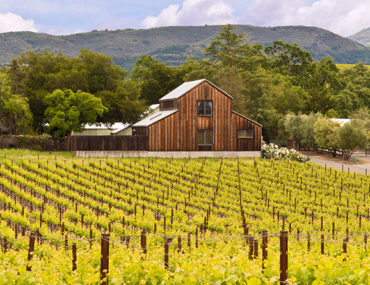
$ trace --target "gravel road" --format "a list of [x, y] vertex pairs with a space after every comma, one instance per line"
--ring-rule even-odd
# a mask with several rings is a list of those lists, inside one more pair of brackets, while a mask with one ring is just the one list
[[348, 171], [357, 173], [362, 174], [370, 174], [370, 155], [366, 156], [362, 153], [355, 153], [351, 158], [351, 159], [355, 158], [360, 160], [364, 163], [356, 164], [352, 164], [345, 162], [335, 161], [316, 155], [308, 155], [310, 158], [310, 162], [311, 162], [324, 166], [330, 167], [339, 170]]

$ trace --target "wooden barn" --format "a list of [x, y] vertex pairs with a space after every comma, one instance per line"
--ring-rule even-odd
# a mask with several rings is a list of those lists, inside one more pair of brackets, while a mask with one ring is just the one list
[[184, 83], [163, 97], [159, 100], [160, 106], [159, 112], [151, 115], [136, 123], [132, 127], [133, 135], [148, 137], [148, 151], [261, 151], [261, 141], [262, 125], [232, 110], [232, 102], [233, 98], [228, 94], [207, 80], [203, 79]]

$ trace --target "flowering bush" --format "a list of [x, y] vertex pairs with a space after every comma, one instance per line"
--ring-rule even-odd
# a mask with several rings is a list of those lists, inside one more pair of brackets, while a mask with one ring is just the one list
[[268, 144], [263, 144], [262, 147], [262, 157], [264, 158], [285, 159], [289, 159], [295, 161], [301, 162], [305, 162], [309, 160], [310, 158], [306, 156], [303, 155], [297, 151], [293, 149], [290, 150], [286, 148], [281, 148], [277, 145], [272, 143]]

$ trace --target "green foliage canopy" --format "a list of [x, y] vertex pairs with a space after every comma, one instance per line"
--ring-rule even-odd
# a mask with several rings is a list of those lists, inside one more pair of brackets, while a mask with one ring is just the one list
[[339, 149], [338, 136], [338, 131], [340, 127], [339, 123], [334, 122], [327, 118], [324, 117], [317, 120], [314, 125], [314, 133], [316, 144], [322, 148], [329, 149], [333, 151], [335, 157], [335, 151]]
[[158, 61], [147, 55], [144, 55], [138, 59], [130, 75], [131, 79], [137, 82], [141, 88], [140, 97], [142, 99], [149, 105], [158, 103], [158, 100], [169, 92], [177, 87], [183, 83], [181, 69], [167, 66], [163, 63], [159, 63]]
[[[305, 129], [313, 133], [314, 116], [309, 114], [319, 112], [328, 117], [347, 117], [364, 107], [370, 108], [370, 69], [359, 63], [352, 68], [340, 71], [330, 56], [314, 63], [310, 53], [293, 43], [275, 41], [272, 46], [264, 47], [248, 43], [246, 35], [242, 33], [236, 33], [233, 25], [226, 25], [204, 51], [208, 58], [201, 60], [190, 58], [182, 65], [175, 67], [166, 65], [146, 54], [139, 58], [130, 74], [114, 64], [110, 57], [87, 50], [81, 50], [81, 54], [77, 57], [68, 58], [61, 54], [28, 52], [12, 60], [8, 68], [13, 94], [20, 94], [19, 99], [28, 100], [33, 117], [33, 129], [42, 133], [46, 106], [43, 98], [57, 89], [87, 92], [101, 99], [102, 104], [109, 109], [102, 114], [101, 121], [111, 123], [118, 121], [135, 122], [146, 108], [146, 104], [158, 103], [158, 99], [186, 81], [206, 78], [234, 97], [232, 108], [263, 124], [263, 136], [267, 142], [279, 139], [283, 142], [283, 137], [287, 136], [284, 122], [286, 114], [290, 113], [301, 117]], [[312, 136], [300, 134], [300, 143], [309, 146], [314, 144]]]
[[356, 148], [362, 147], [366, 147], [367, 143], [367, 135], [366, 130], [359, 127], [360, 126], [353, 122], [350, 122], [339, 128], [338, 133], [338, 145], [341, 150], [342, 148], [343, 154], [343, 158], [347, 160], [350, 158], [353, 152]]
[[302, 49], [295, 43], [291, 44], [276, 40], [275, 39], [272, 46], [269, 46], [264, 49], [265, 53], [269, 56], [270, 60], [270, 64], [271, 68], [276, 68], [280, 73], [298, 77], [302, 80], [303, 77], [308, 74], [309, 70], [310, 70], [313, 59], [311, 55], [308, 51]]
[[56, 137], [64, 136], [70, 134], [71, 131], [81, 131], [82, 124], [91, 123], [95, 123], [98, 116], [102, 116], [108, 109], [102, 105], [101, 100], [93, 95], [85, 92], [79, 91], [75, 93], [69, 89], [63, 91], [59, 89], [57, 89], [45, 97], [43, 101], [47, 107], [45, 111], [45, 119], [48, 124], [46, 129], [48, 133]]
[[[69, 89], [76, 93], [79, 90], [92, 94], [100, 98], [110, 108], [104, 114], [100, 121], [111, 123], [118, 121], [126, 122], [128, 118], [132, 120], [140, 115], [140, 113], [145, 107], [144, 102], [139, 99], [139, 92], [131, 92], [139, 87], [132, 86], [133, 82], [126, 83], [128, 72], [113, 63], [112, 59], [105, 55], [86, 50], [81, 50], [80, 56], [72, 58], [68, 58], [61, 54], [53, 54], [47, 51], [39, 53], [30, 51], [12, 60], [9, 67], [9, 71], [12, 83], [13, 91], [28, 99], [32, 113], [34, 117], [34, 129], [38, 131], [42, 131], [46, 106], [44, 102], [45, 96], [57, 89]], [[130, 103], [126, 105], [122, 103], [128, 100], [127, 93], [130, 92]], [[132, 89], [124, 90], [127, 86]]]
[[13, 94], [11, 89], [11, 85], [8, 74], [0, 71], [0, 130], [12, 134], [28, 133], [31, 132], [32, 116], [27, 99], [17, 94]]

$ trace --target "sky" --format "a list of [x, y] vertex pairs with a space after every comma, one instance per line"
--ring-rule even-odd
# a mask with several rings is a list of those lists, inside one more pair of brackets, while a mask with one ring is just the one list
[[165, 26], [211, 25], [222, 24], [246, 24], [260, 26], [274, 26], [295, 25], [314, 26], [326, 29], [342, 36], [349, 36], [363, 29], [370, 27], [370, 0], [0, 0], [0, 32], [21, 31], [29, 31], [40, 32], [58, 35], [82, 32], [88, 32], [92, 30], [111, 30], [131, 28], [135, 29]]

